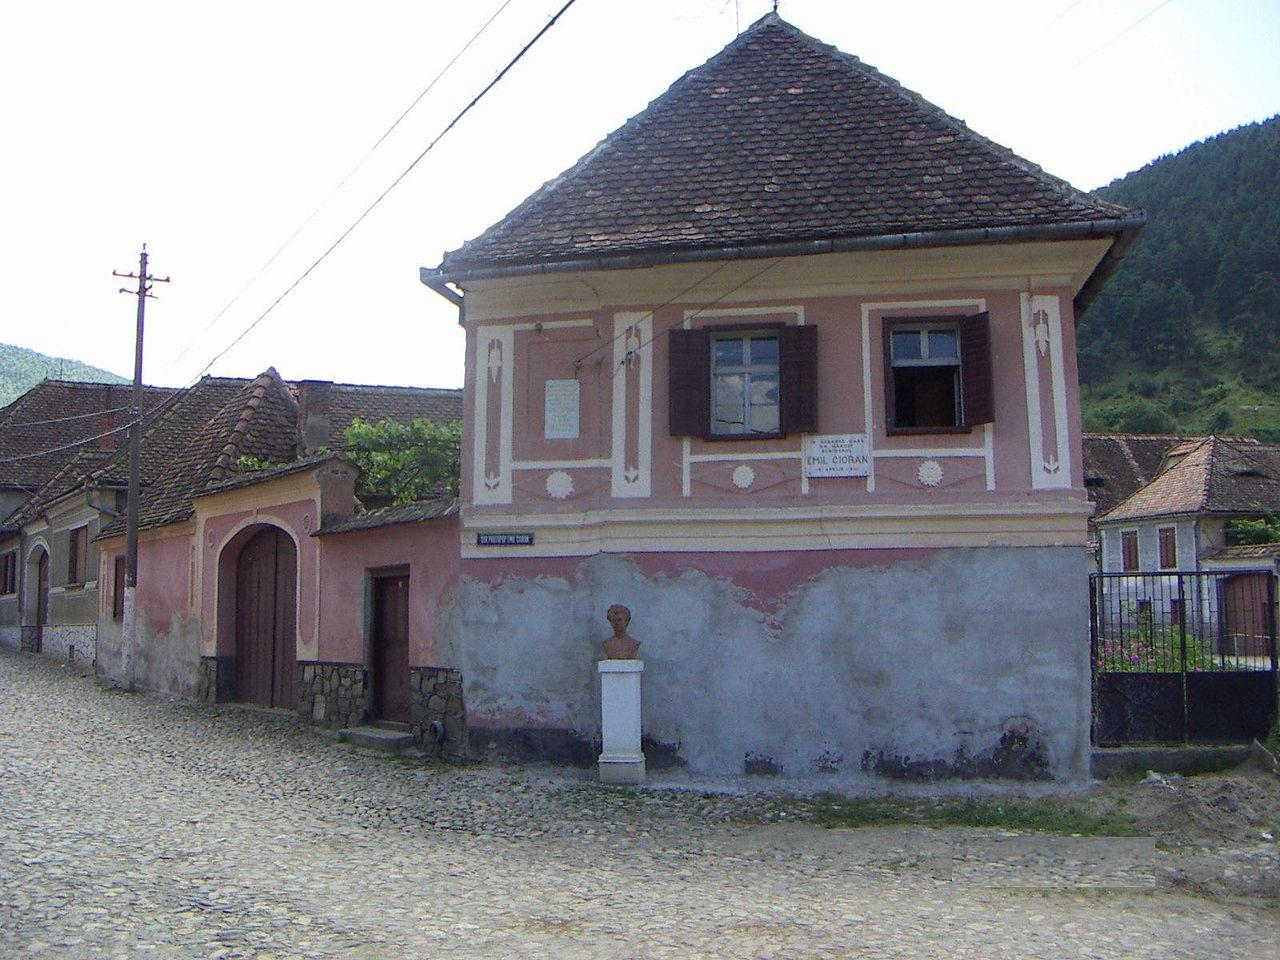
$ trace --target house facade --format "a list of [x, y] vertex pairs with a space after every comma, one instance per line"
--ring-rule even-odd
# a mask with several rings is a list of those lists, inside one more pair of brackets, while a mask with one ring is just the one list
[[[1251, 439], [1209, 436], [1189, 439], [1171, 446], [1151, 480], [1095, 519], [1100, 536], [1102, 573], [1121, 576], [1105, 579], [1108, 611], [1116, 620], [1149, 615], [1155, 625], [1173, 625], [1181, 620], [1214, 634], [1214, 651], [1229, 654], [1262, 650], [1264, 636], [1273, 630], [1277, 599], [1276, 562], [1280, 549], [1276, 544], [1237, 542], [1231, 523], [1280, 512], [1280, 448]], [[1178, 577], [1177, 573], [1220, 574], [1215, 577]]]
[[[122, 507], [121, 490], [108, 486], [82, 491], [79, 479], [115, 456], [128, 423], [132, 389], [126, 385], [44, 380], [0, 411], [0, 590], [0, 646], [40, 651], [81, 666], [95, 662], [98, 550], [94, 540], [103, 521]], [[144, 393], [144, 411], [153, 410], [175, 391], [148, 387]]]
[[600, 724], [595, 669], [609, 605], [628, 605], [645, 664], [643, 711], [648, 758], [715, 773], [853, 771], [899, 775], [1082, 775], [1090, 738], [1086, 526], [1074, 314], [1103, 280], [1142, 217], [1079, 193], [984, 139], [875, 70], [768, 15], [488, 231], [422, 274], [424, 282], [458, 304], [467, 339], [459, 585], [445, 627], [464, 687], [471, 749], [590, 757]]
[[461, 410], [460, 391], [284, 381], [272, 368], [251, 381], [207, 379], [178, 399], [144, 434], [144, 475], [153, 479], [141, 507], [136, 643], [126, 643], [118, 602], [124, 575], [123, 518], [103, 526], [99, 577], [113, 589], [98, 592], [98, 672], [121, 683], [210, 702], [233, 701], [292, 711], [327, 727], [357, 726], [375, 719], [401, 724], [424, 741], [460, 753], [463, 731], [460, 687], [440, 648], [437, 609], [456, 578], [456, 503], [449, 497], [364, 511], [355, 496], [356, 467], [341, 454], [344, 430], [357, 418], [367, 421], [457, 420]]

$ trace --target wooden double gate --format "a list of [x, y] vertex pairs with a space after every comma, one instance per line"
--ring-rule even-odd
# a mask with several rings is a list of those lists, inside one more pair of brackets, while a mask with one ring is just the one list
[[1098, 745], [1145, 743], [1229, 743], [1265, 737], [1276, 717], [1277, 701], [1276, 580], [1269, 570], [1193, 572], [1170, 571], [1091, 575], [1090, 581], [1093, 696], [1093, 742]]

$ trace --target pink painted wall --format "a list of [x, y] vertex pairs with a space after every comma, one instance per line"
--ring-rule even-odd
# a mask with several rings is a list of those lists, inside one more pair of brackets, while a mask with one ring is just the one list
[[[875, 451], [973, 448], [973, 457], [943, 459], [945, 477], [939, 488], [921, 485], [916, 474], [923, 457], [877, 458], [875, 492], [868, 492], [864, 478], [813, 479], [809, 494], [801, 497], [801, 460], [748, 460], [757, 477], [748, 494], [752, 505], [918, 503], [1083, 499], [1079, 402], [1071, 290], [1035, 289], [1036, 296], [1057, 296], [1061, 313], [1062, 355], [1071, 466], [1069, 488], [1032, 489], [1020, 293], [1014, 290], [944, 291], [920, 294], [804, 298], [736, 305], [745, 309], [779, 308], [778, 315], [702, 316], [691, 318], [693, 327], [796, 318], [783, 307], [803, 306], [806, 323], [819, 329], [819, 433], [866, 433], [861, 322], [863, 303], [984, 299], [991, 319], [996, 418], [991, 429], [996, 489], [987, 490], [983, 427], [960, 433], [886, 437], [881, 319], [887, 316], [953, 315], [977, 312], [976, 306], [870, 310], [871, 440]], [[549, 496], [545, 488], [548, 469], [514, 470], [512, 477], [512, 504], [476, 506], [482, 512], [578, 512], [583, 509], [743, 505], [744, 492], [730, 482], [735, 462], [695, 462], [691, 469], [691, 496], [682, 496], [682, 439], [668, 431], [666, 331], [680, 326], [686, 309], [698, 309], [696, 304], [615, 304], [594, 313], [578, 311], [560, 316], [512, 317], [469, 324], [463, 471], [464, 502], [472, 502], [473, 439], [479, 434], [475, 417], [477, 339], [486, 328], [541, 320], [543, 328], [515, 331], [511, 459], [517, 461], [610, 460], [614, 377], [619, 374], [612, 347], [616, 312], [653, 313], [652, 493], [649, 498], [612, 498], [609, 467], [571, 467], [574, 495], [560, 501]], [[543, 392], [545, 380], [574, 378], [581, 383], [580, 437], [572, 440], [544, 439]], [[776, 440], [691, 440], [692, 455], [743, 455], [797, 450], [799, 436]], [[501, 418], [499, 405], [490, 401], [485, 427], [487, 461], [497, 458]], [[1052, 387], [1047, 381], [1041, 386], [1046, 425], [1052, 422]], [[553, 328], [546, 321], [591, 318], [591, 327]]]
[[410, 581], [410, 665], [415, 666], [456, 666], [443, 636], [441, 617], [446, 614], [458, 577], [458, 519], [453, 518], [319, 537], [322, 592], [320, 598], [320, 642], [317, 660], [340, 662], [364, 662], [367, 627], [367, 588], [369, 571], [379, 568], [408, 566]]
[[316, 659], [319, 621], [318, 612], [319, 546], [309, 532], [317, 529], [317, 506], [315, 500], [307, 499], [277, 505], [264, 509], [208, 515], [205, 521], [201, 570], [202, 576], [201, 615], [202, 631], [202, 655], [232, 655], [232, 649], [219, 649], [219, 634], [224, 645], [231, 633], [217, 629], [220, 557], [229, 544], [234, 551], [241, 543], [238, 533], [250, 526], [265, 524], [280, 527], [293, 538], [297, 547], [298, 572], [297, 595], [298, 659]]
[[[145, 615], [158, 633], [167, 630], [174, 614], [187, 614], [191, 613], [193, 580], [192, 549], [193, 537], [189, 534], [180, 534], [157, 539], [146, 538], [139, 543], [137, 604], [140, 612]], [[101, 553], [99, 604], [99, 616], [109, 619], [112, 614], [115, 557], [124, 555], [123, 540], [104, 543]]]

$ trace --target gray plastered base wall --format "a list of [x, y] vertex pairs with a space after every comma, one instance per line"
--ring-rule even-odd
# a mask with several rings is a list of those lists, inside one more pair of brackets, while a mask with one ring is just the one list
[[[186, 699], [197, 699], [201, 691], [202, 672], [200, 650], [201, 629], [198, 619], [178, 613], [173, 614], [164, 631], [158, 630], [144, 612], [138, 611], [138, 643], [133, 655], [133, 682], [136, 689], [164, 694]], [[121, 686], [127, 683], [122, 637], [122, 624], [110, 618], [103, 618], [98, 621], [97, 673]]]
[[22, 643], [22, 627], [16, 624], [0, 626], [0, 648], [15, 651], [21, 649]]
[[798, 586], [772, 607], [727, 578], [713, 578], [698, 570], [695, 554], [682, 574], [649, 576], [623, 555], [584, 558], [571, 582], [562, 577], [506, 578], [492, 584], [464, 576], [447, 622], [448, 639], [460, 662], [471, 735], [485, 727], [569, 732], [589, 744], [599, 737], [599, 697], [596, 673], [608, 605], [623, 602], [634, 612], [631, 633], [641, 641], [643, 730], [648, 740], [668, 746], [695, 772], [738, 775], [752, 765], [791, 775], [864, 770], [893, 775], [1025, 775], [1072, 779], [1086, 777], [1089, 742], [1088, 555], [1078, 547], [1013, 548], [985, 547], [908, 551], [892, 566], [831, 566]]

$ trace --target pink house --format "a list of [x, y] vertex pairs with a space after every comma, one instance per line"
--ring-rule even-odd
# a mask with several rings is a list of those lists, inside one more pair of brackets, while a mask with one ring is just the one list
[[769, 14], [486, 232], [422, 273], [423, 282], [456, 303], [467, 334], [460, 579], [439, 627], [463, 679], [471, 749], [591, 758], [600, 717], [594, 671], [610, 603], [629, 605], [646, 666], [643, 709], [650, 766], [665, 759], [705, 772], [862, 771], [894, 775], [1069, 777], [1085, 773], [1089, 738], [1086, 500], [1083, 482], [1074, 317], [1105, 280], [1144, 218], [1078, 191], [981, 136], [874, 69]]

